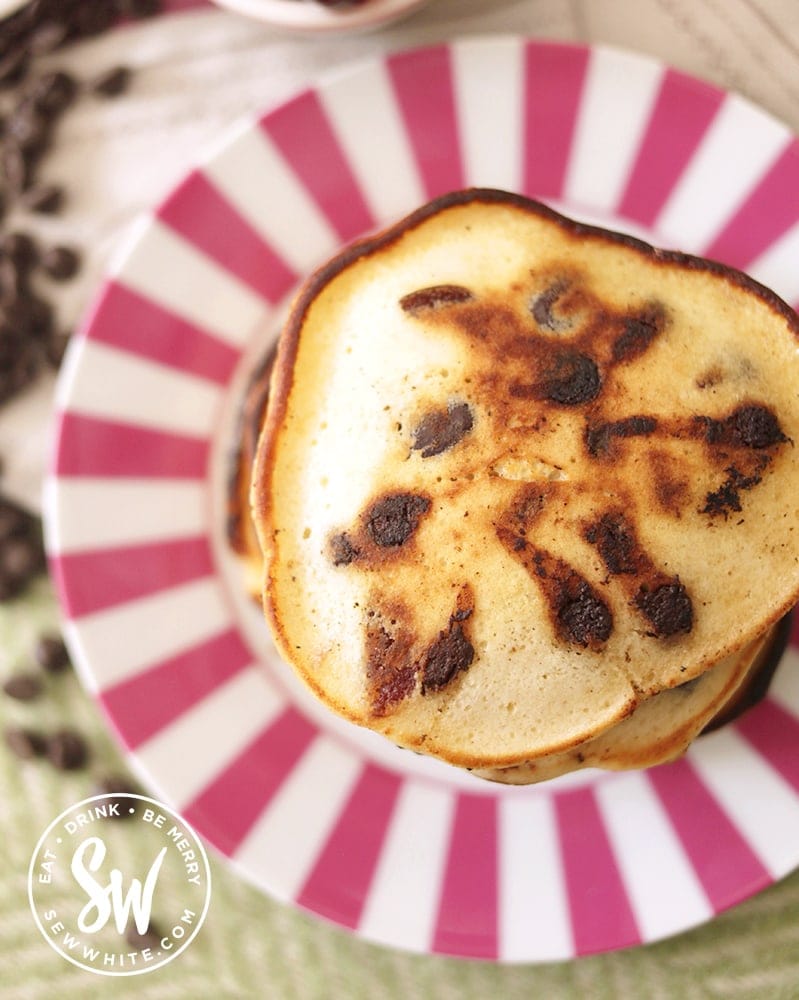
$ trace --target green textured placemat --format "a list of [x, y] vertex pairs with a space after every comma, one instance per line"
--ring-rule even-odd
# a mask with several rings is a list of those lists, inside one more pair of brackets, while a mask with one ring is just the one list
[[[52, 730], [63, 725], [77, 726], [91, 742], [92, 756], [87, 771], [60, 773], [44, 761], [20, 762], [4, 749], [0, 754], [2, 859], [0, 863], [0, 999], [5, 1000], [50, 1000], [56, 987], [60, 998], [263, 998], [281, 1000], [389, 1000], [396, 998], [479, 1000], [497, 994], [509, 1000], [537, 997], [594, 998], [793, 998], [799, 996], [799, 873], [700, 928], [658, 944], [561, 964], [502, 966], [406, 954], [375, 946], [267, 898], [211, 857], [213, 892], [206, 922], [189, 949], [164, 968], [126, 979], [102, 977], [72, 966], [46, 944], [34, 922], [27, 899], [27, 871], [34, 845], [45, 828], [61, 811], [93, 793], [99, 775], [124, 772], [123, 762], [96, 706], [71, 672], [46, 678], [46, 693], [33, 704], [0, 699], [0, 723]], [[24, 600], [0, 607], [0, 675], [28, 664], [38, 634], [57, 625], [57, 612], [49, 582], [43, 579]]]

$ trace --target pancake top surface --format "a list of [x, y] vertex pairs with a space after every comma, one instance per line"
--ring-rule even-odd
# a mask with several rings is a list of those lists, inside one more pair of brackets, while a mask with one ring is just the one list
[[607, 728], [655, 692], [689, 680], [763, 632], [796, 599], [798, 588], [799, 406], [796, 316], [774, 296], [737, 272], [565, 220], [542, 206], [502, 192], [470, 191], [440, 198], [381, 235], [349, 249], [311, 278], [300, 293], [281, 340], [269, 409], [254, 471], [253, 512], [266, 560], [265, 607], [280, 649], [314, 690], [336, 710], [403, 743], [466, 766], [506, 765], [575, 744]]

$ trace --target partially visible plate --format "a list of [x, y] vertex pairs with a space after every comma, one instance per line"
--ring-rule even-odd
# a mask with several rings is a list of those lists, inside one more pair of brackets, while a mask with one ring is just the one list
[[429, 2], [429, 0], [369, 0], [333, 7], [325, 6], [315, 0], [211, 0], [219, 6], [290, 31], [308, 34], [331, 34], [376, 29], [409, 15]]
[[406, 751], [333, 717], [306, 694], [277, 656], [225, 543], [226, 481], [237, 408], [247, 377], [274, 336], [285, 304], [298, 280], [344, 243], [396, 219], [434, 195], [469, 185], [496, 186], [542, 198], [571, 214], [744, 267], [792, 302], [799, 300], [799, 144], [783, 126], [743, 100], [639, 56], [611, 50], [512, 38], [489, 38], [394, 54], [331, 77], [236, 130], [146, 219], [106, 283], [69, 354], [59, 383], [57, 444], [46, 494], [47, 541], [73, 658], [148, 788], [175, 808], [246, 877], [273, 895], [373, 940], [408, 950], [507, 961], [550, 961], [656, 940], [697, 924], [775, 881], [799, 864], [799, 642], [786, 651], [768, 697], [737, 723], [699, 740], [684, 760], [643, 773], [588, 773], [529, 788], [499, 787]]

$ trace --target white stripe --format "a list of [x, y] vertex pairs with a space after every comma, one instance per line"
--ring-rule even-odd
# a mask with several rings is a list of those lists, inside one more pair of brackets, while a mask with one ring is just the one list
[[279, 151], [259, 127], [253, 126], [210, 160], [204, 168], [207, 174], [246, 220], [298, 274], [302, 275], [334, 253], [339, 246], [339, 239]]
[[589, 62], [565, 184], [566, 199], [569, 203], [604, 212], [613, 212], [623, 195], [628, 177], [656, 99], [663, 72], [659, 64], [636, 54], [601, 48], [593, 49]]
[[374, 218], [382, 223], [392, 221], [406, 214], [426, 200], [406, 133], [384, 63], [374, 63], [334, 77], [319, 92], [319, 97]]
[[134, 761], [158, 786], [158, 790], [179, 810], [191, 802], [275, 719], [286, 702], [267, 681], [260, 668], [252, 666], [244, 669], [136, 750]]
[[595, 791], [599, 806], [636, 920], [644, 941], [657, 940], [709, 919], [714, 914], [696, 874], [654, 790], [643, 773], [631, 772], [597, 784]]
[[706, 133], [701, 144], [660, 213], [655, 226], [660, 239], [689, 252], [701, 253], [738, 209], [790, 140], [788, 130], [753, 105], [734, 94], [726, 98]]
[[212, 382], [94, 340], [87, 340], [82, 346], [80, 365], [75, 370], [70, 388], [71, 408], [75, 413], [161, 430], [203, 437], [210, 436], [214, 427], [222, 394], [220, 388]]
[[46, 479], [44, 508], [52, 514], [48, 519], [48, 548], [54, 555], [89, 549], [98, 549], [189, 537], [207, 532], [208, 510], [205, 483], [194, 481], [162, 479], [70, 478]]
[[522, 168], [524, 50], [521, 40], [508, 38], [493, 40], [463, 40], [452, 45], [455, 96], [466, 182], [470, 185], [502, 188], [511, 191], [521, 190]]
[[799, 841], [799, 799], [788, 783], [759, 756], [733, 728], [728, 726], [696, 742], [690, 752], [690, 758], [703, 780], [774, 879], [780, 878], [796, 867], [796, 846]]
[[290, 900], [296, 897], [337, 821], [362, 769], [362, 759], [340, 743], [321, 735], [314, 741], [276, 793], [234, 855], [235, 860], [253, 878], [279, 899]]
[[218, 580], [208, 577], [73, 620], [73, 637], [82, 657], [90, 667], [99, 689], [107, 688], [147, 668], [208, 639], [230, 626], [230, 613]]
[[154, 218], [143, 228], [129, 255], [115, 262], [119, 282], [136, 291], [190, 323], [214, 335], [237, 348], [247, 343], [257, 325], [261, 323], [269, 308], [266, 302], [246, 285], [158, 219]]
[[441, 885], [447, 858], [455, 801], [453, 792], [436, 784], [408, 781], [401, 788], [359, 925], [359, 932], [371, 940], [393, 946], [400, 945], [413, 951], [424, 952], [429, 950], [434, 934]]
[[785, 650], [777, 670], [769, 687], [768, 696], [779, 704], [791, 714], [799, 718], [799, 650], [789, 645]]
[[506, 961], [560, 960], [574, 957], [574, 950], [553, 799], [549, 796], [509, 795], [499, 799], [499, 957]]
[[770, 288], [794, 307], [799, 301], [799, 268], [797, 264], [799, 257], [799, 222], [788, 230], [753, 262], [747, 268], [747, 272], [754, 278]]

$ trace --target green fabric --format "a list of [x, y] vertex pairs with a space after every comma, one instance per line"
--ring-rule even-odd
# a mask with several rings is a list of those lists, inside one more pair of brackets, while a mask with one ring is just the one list
[[[0, 754], [1, 773], [0, 830], [3, 845], [0, 890], [0, 999], [5, 1000], [116, 998], [266, 998], [272, 1000], [383, 1000], [426, 998], [462, 1000], [552, 998], [751, 998], [799, 997], [799, 873], [702, 927], [660, 944], [565, 963], [533, 966], [503, 966], [405, 954], [375, 946], [264, 897], [212, 857], [213, 893], [206, 923], [188, 950], [162, 969], [127, 979], [108, 979], [71, 966], [45, 943], [34, 923], [27, 900], [27, 870], [33, 848], [44, 829], [63, 810], [95, 792], [96, 779], [108, 773], [124, 773], [120, 756], [100, 714], [71, 671], [64, 675], [48, 677], [45, 696], [28, 705], [0, 698], [0, 724], [50, 729], [73, 724], [90, 738], [93, 754], [87, 771], [60, 774], [43, 761], [20, 762], [4, 749]], [[0, 607], [0, 670], [4, 674], [28, 664], [37, 634], [56, 625], [56, 607], [49, 584], [45, 580], [23, 601]]]

